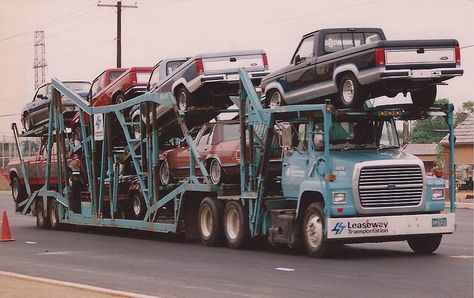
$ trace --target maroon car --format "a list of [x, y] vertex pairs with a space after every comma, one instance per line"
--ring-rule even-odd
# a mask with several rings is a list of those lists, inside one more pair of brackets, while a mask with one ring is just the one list
[[[203, 125], [195, 138], [196, 147], [205, 164], [210, 176], [211, 183], [215, 184], [226, 183], [237, 183], [240, 175], [240, 130], [239, 121], [233, 120], [221, 120]], [[188, 146], [181, 146], [176, 148], [165, 151], [160, 157], [161, 161], [160, 168], [160, 181], [162, 185], [166, 185], [170, 183], [174, 180], [180, 180], [189, 177], [190, 169], [190, 151]], [[280, 160], [280, 155], [276, 156], [271, 159], [271, 164], [277, 164]], [[200, 170], [196, 164], [196, 174], [200, 176]]]

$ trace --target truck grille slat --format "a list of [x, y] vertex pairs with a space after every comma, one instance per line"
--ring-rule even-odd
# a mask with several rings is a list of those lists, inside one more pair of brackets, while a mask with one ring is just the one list
[[420, 205], [423, 193], [423, 174], [419, 165], [395, 165], [391, 166], [368, 166], [361, 168], [358, 183], [359, 200], [362, 208], [368, 208], [375, 209], [397, 207], [411, 207]]

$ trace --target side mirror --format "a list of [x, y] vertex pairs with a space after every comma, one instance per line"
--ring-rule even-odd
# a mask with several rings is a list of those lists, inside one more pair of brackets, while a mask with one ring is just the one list
[[280, 130], [281, 128], [281, 143], [283, 148], [291, 148], [292, 144], [293, 137], [293, 133], [291, 124], [287, 122], [283, 122], [285, 123], [281, 123]]
[[405, 147], [406, 145], [412, 141], [411, 123], [408, 121], [404, 121], [403, 124], [402, 141], [403, 142], [402, 146]]
[[302, 60], [299, 54], [295, 56], [294, 60], [294, 64], [296, 65], [302, 61]]
[[41, 94], [37, 94], [36, 97], [37, 98], [42, 99], [45, 97]]

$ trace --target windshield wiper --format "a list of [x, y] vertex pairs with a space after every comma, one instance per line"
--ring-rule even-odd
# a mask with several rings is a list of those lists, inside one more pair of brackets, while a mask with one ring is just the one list
[[369, 148], [373, 148], [375, 147], [371, 144], [361, 144], [359, 145], [347, 146], [341, 149], [341, 152], [354, 149], [360, 149]]
[[380, 144], [377, 148], [377, 150], [390, 149], [394, 149], [399, 148], [399, 146], [393, 145], [388, 145]]

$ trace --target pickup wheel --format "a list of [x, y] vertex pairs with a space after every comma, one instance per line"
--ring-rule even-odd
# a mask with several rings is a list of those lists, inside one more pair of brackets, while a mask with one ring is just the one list
[[225, 206], [224, 215], [224, 230], [227, 243], [230, 248], [238, 249], [243, 248], [248, 244], [249, 240], [249, 232], [248, 213], [246, 208], [238, 201], [228, 201]]
[[430, 254], [434, 252], [439, 246], [441, 242], [442, 238], [442, 234], [438, 234], [434, 235], [424, 236], [419, 236], [407, 239], [408, 244], [413, 251], [418, 254]]
[[114, 99], [114, 104], [118, 104], [122, 103], [126, 101], [125, 96], [122, 94], [120, 93], [116, 95]]
[[270, 92], [269, 90], [268, 96], [266, 102], [267, 107], [272, 109], [277, 108], [284, 105], [284, 101], [282, 96], [280, 92], [277, 90], [271, 90]]
[[309, 205], [306, 210], [304, 214], [302, 229], [304, 244], [307, 252], [310, 256], [317, 257], [324, 257], [328, 256], [329, 252], [329, 246], [325, 237], [324, 232], [325, 227], [324, 220], [323, 205], [319, 202], [314, 202]]
[[363, 104], [363, 102], [365, 95], [364, 88], [360, 84], [356, 78], [352, 73], [347, 73], [342, 76], [338, 86], [339, 94], [337, 102], [335, 103], [338, 107], [343, 108], [354, 108], [359, 106]]
[[210, 197], [206, 197], [201, 201], [198, 213], [198, 225], [202, 244], [206, 246], [214, 246], [218, 244], [222, 239], [222, 225], [223, 205], [222, 201], [217, 200]]
[[413, 104], [416, 106], [421, 107], [429, 107], [433, 105], [435, 101], [437, 93], [437, 87], [435, 84], [424, 89], [410, 92]]
[[19, 178], [15, 175], [14, 175], [11, 181], [12, 195], [14, 202], [18, 204], [25, 200], [27, 197], [25, 186], [20, 184], [20, 182]]
[[183, 86], [181, 86], [176, 93], [176, 98], [179, 111], [180, 110], [185, 110], [192, 106], [192, 96], [190, 92]]
[[58, 207], [58, 203], [55, 199], [51, 199], [49, 203], [48, 209], [48, 213], [51, 227], [53, 229], [58, 229], [60, 225], [59, 214]]
[[42, 229], [46, 229], [50, 227], [50, 223], [49, 219], [46, 215], [44, 211], [44, 207], [43, 200], [42, 198], [37, 198], [36, 201], [35, 205], [36, 219], [36, 225], [37, 227]]

